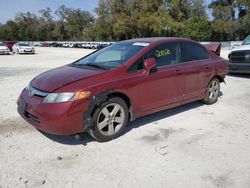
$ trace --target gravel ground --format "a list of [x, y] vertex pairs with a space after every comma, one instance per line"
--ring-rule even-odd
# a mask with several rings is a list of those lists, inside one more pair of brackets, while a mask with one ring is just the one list
[[[226, 77], [227, 85], [221, 84], [222, 95], [216, 104], [209, 106], [196, 102], [141, 118], [130, 124], [127, 129], [126, 134], [115, 140], [107, 143], [99, 143], [95, 141], [86, 134], [81, 135], [78, 139], [71, 136], [57, 136], [42, 134], [22, 120], [16, 112], [16, 101], [19, 94], [32, 78], [43, 71], [69, 63], [90, 52], [90, 50], [75, 49], [37, 48], [37, 55], [18, 55], [0, 56], [0, 168], [0, 188], [11, 187], [58, 187], [62, 188], [73, 187], [142, 187], [146, 188], [169, 187], [219, 187], [223, 188], [232, 187], [250, 188], [250, 97], [250, 76], [235, 75]], [[226, 57], [228, 52], [223, 50], [222, 56]]]

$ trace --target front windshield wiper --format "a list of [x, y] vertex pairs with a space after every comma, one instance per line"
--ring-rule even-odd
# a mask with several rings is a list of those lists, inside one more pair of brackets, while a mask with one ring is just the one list
[[83, 64], [91, 67], [93, 67], [98, 68], [106, 70], [108, 70], [108, 68], [102, 66], [97, 64], [89, 63], [85, 63], [87, 64]]
[[80, 64], [74, 63], [73, 66], [81, 67], [84, 66], [92, 67], [101, 69], [105, 70], [109, 70], [109, 69], [100, 65], [89, 63], [84, 64]]

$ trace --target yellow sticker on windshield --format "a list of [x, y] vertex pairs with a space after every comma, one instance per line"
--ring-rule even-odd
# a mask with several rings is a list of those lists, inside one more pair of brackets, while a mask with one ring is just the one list
[[165, 49], [163, 50], [156, 50], [155, 55], [156, 57], [160, 57], [167, 56], [171, 54], [171, 51], [169, 49]]

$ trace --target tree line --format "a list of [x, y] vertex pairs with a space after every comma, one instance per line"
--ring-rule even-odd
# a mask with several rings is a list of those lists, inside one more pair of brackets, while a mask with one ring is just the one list
[[[5, 24], [0, 24], [0, 39], [5, 40], [42, 41], [91, 40], [96, 41], [116, 41], [133, 38], [142, 37], [160, 36], [175, 37], [185, 37], [200, 41], [219, 41], [242, 40], [250, 33], [250, 0], [213, 0], [206, 8], [204, 0], [99, 0], [99, 3], [95, 10], [95, 15], [86, 10], [69, 8], [63, 5], [54, 12], [49, 8], [40, 10], [38, 15], [28, 12], [16, 14], [15, 19], [7, 21]], [[207, 14], [207, 7], [211, 12], [212, 17]]]

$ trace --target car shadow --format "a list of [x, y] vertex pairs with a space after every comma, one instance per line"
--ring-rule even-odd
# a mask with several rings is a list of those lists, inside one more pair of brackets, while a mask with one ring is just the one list
[[195, 101], [195, 102], [190, 103], [180, 106], [162, 111], [156, 113], [140, 118], [139, 118], [134, 121], [130, 122], [125, 132], [125, 134], [133, 129], [139, 128], [140, 127], [146, 124], [149, 124], [155, 122], [157, 125], [157, 121], [161, 120], [162, 119], [170, 117], [183, 112], [199, 107], [204, 105], [203, 103], [199, 101]]
[[23, 56], [28, 56], [37, 55], [37, 53], [32, 54], [34, 53], [29, 53], [25, 54], [17, 54]]
[[250, 79], [250, 74], [246, 74], [240, 73], [242, 74], [238, 73], [231, 73], [226, 76], [234, 77], [237, 77]]
[[222, 95], [223, 97], [223, 94], [220, 90], [218, 95], [219, 99]]
[[[199, 107], [204, 105], [202, 102], [198, 101], [190, 103], [181, 106], [162, 111], [143, 117], [136, 119], [136, 120], [129, 123], [124, 132], [123, 135], [126, 134], [133, 129], [136, 129], [140, 127], [153, 122], [157, 122], [159, 120], [170, 117], [183, 112]], [[40, 131], [44, 136], [56, 142], [66, 145], [82, 145], [86, 146], [88, 143], [93, 142], [97, 142], [96, 140], [91, 137], [88, 133], [83, 133], [75, 135], [65, 136], [61, 136], [49, 134], [44, 132]], [[220, 96], [224, 95], [222, 94], [224, 93], [220, 92]]]
[[93, 141], [96, 142], [88, 133], [84, 133], [73, 135], [66, 136], [56, 135], [51, 134], [43, 132], [43, 131], [38, 130], [40, 133], [51, 140], [52, 140], [58, 143], [66, 145], [84, 145], [84, 146]]

